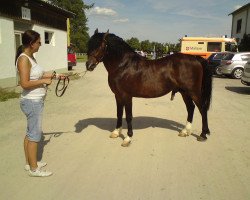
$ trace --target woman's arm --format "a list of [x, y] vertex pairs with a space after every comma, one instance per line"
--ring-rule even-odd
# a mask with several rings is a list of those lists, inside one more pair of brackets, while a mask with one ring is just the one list
[[53, 71], [52, 73], [50, 72], [45, 72], [42, 77], [43, 78], [47, 79], [51, 79], [55, 77], [52, 77], [55, 75]]
[[20, 84], [23, 89], [33, 89], [42, 86], [44, 84], [51, 84], [51, 79], [44, 79], [34, 80], [30, 81], [30, 74], [31, 64], [27, 57], [23, 56], [21, 56], [18, 60], [17, 65], [20, 77]]
[[43, 74], [43, 78], [58, 79], [65, 79], [66, 75], [62, 74], [58, 74], [54, 71], [51, 73], [45, 73]]

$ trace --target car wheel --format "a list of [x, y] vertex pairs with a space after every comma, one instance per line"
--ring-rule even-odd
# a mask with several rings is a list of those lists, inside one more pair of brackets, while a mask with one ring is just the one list
[[215, 70], [215, 74], [218, 75], [222, 75], [222, 73], [219, 68], [220, 67], [216, 67]]
[[239, 68], [235, 68], [237, 69], [234, 69], [232, 73], [232, 77], [236, 79], [240, 79], [241, 78], [243, 73], [243, 69]]

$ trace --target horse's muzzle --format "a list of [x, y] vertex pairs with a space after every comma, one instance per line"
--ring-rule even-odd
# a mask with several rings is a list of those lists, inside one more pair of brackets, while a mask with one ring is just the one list
[[96, 66], [97, 65], [88, 61], [86, 63], [86, 69], [89, 71], [93, 71], [95, 68]]

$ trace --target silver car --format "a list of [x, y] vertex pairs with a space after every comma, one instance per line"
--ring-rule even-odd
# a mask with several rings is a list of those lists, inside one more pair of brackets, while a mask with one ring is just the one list
[[242, 84], [249, 86], [250, 86], [250, 61], [249, 59], [244, 68], [243, 76], [242, 74], [241, 80]]
[[222, 59], [219, 67], [218, 68], [218, 69], [223, 75], [230, 76], [233, 78], [240, 79], [242, 76], [244, 68], [245, 65], [250, 58], [250, 52], [244, 52], [236, 53], [232, 52], [230, 53], [229, 53]]

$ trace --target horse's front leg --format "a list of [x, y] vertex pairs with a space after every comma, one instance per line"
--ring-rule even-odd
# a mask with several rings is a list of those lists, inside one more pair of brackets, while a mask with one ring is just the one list
[[122, 123], [123, 111], [124, 105], [122, 101], [117, 97], [116, 97], [117, 113], [117, 120], [116, 129], [111, 133], [110, 138], [115, 138], [119, 137], [122, 133]]
[[130, 146], [128, 145], [131, 143], [131, 139], [133, 135], [132, 122], [132, 97], [128, 99], [127, 99], [125, 103], [125, 105], [126, 119], [128, 132], [127, 133], [127, 138], [126, 136], [123, 142], [122, 145], [124, 147]]

